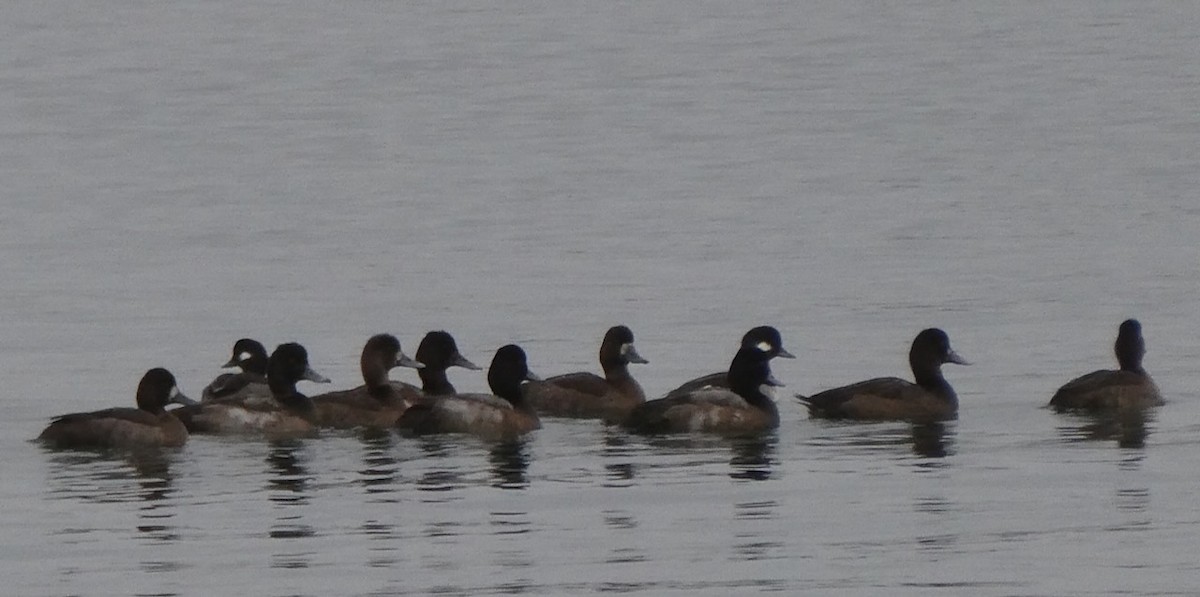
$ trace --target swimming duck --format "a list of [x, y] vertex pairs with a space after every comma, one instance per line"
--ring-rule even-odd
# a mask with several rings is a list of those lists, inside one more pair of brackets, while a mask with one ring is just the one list
[[169, 403], [196, 404], [179, 391], [174, 376], [164, 368], [154, 368], [146, 372], [139, 383], [136, 396], [137, 408], [120, 407], [90, 412], [67, 414], [55, 418], [37, 438], [47, 445], [56, 448], [105, 448], [172, 447], [184, 445], [189, 434], [180, 420], [170, 411], [164, 409]]
[[585, 418], [603, 418], [607, 420], [620, 420], [633, 408], [645, 402], [645, 392], [628, 371], [628, 364], [635, 363], [643, 364], [649, 362], [636, 351], [632, 331], [622, 324], [609, 329], [602, 340], [599, 352], [599, 360], [604, 373], [604, 378], [589, 372], [579, 372], [553, 376], [539, 382], [530, 382], [525, 388], [526, 397], [540, 414], [550, 416]]
[[[780, 332], [772, 326], [758, 326], [748, 331], [741, 340], [741, 348], [753, 348], [769, 354], [769, 358], [779, 357], [793, 359], [796, 357], [783, 347]], [[682, 394], [706, 387], [728, 387], [727, 372], [718, 372], [696, 378], [684, 383], [667, 393], [667, 396]]]
[[456, 390], [446, 377], [446, 370], [453, 365], [472, 370], [478, 370], [482, 368], [462, 356], [453, 337], [445, 331], [431, 331], [426, 334], [419, 345], [416, 354], [416, 360], [424, 365], [417, 372], [422, 381], [422, 392], [427, 396], [455, 395]]
[[1120, 324], [1114, 349], [1119, 365], [1119, 370], [1098, 370], [1072, 380], [1058, 389], [1048, 404], [1057, 412], [1073, 410], [1090, 411], [1109, 411], [1142, 408], [1164, 404], [1158, 388], [1141, 364], [1146, 350], [1140, 323], [1135, 319], [1128, 319]]
[[810, 397], [796, 396], [807, 405], [811, 417], [817, 418], [872, 420], [899, 420], [932, 421], [953, 419], [957, 417], [958, 402], [956, 393], [942, 375], [941, 365], [946, 363], [969, 364], [952, 349], [946, 332], [936, 328], [930, 328], [919, 333], [913, 341], [909, 355], [909, 360], [916, 384], [894, 377], [873, 379], [824, 391]]
[[232, 350], [232, 356], [221, 368], [240, 368], [241, 372], [220, 374], [202, 390], [201, 401], [208, 401], [228, 398], [241, 399], [251, 395], [270, 399], [270, 390], [266, 379], [268, 355], [264, 346], [257, 341], [249, 338], [243, 338], [236, 341]]
[[360, 356], [360, 367], [365, 384], [352, 389], [327, 393], [311, 397], [316, 410], [317, 426], [337, 428], [369, 427], [378, 428], [389, 428], [393, 426], [401, 413], [421, 396], [421, 391], [414, 386], [388, 380], [388, 370], [397, 366], [421, 369], [423, 365], [404, 354], [398, 340], [390, 334], [381, 334], [371, 337], [366, 343]]
[[225, 401], [201, 403], [175, 411], [191, 433], [226, 434], [262, 433], [271, 438], [307, 436], [315, 433], [315, 410], [310, 399], [296, 390], [296, 383], [301, 380], [328, 383], [328, 379], [313, 371], [309, 365], [307, 351], [298, 343], [286, 343], [278, 346], [269, 358], [267, 376], [274, 403], [270, 404], [249, 400], [239, 403]]
[[541, 427], [535, 411], [522, 395], [521, 384], [527, 380], [538, 380], [537, 376], [529, 371], [525, 352], [518, 346], [509, 343], [497, 351], [488, 370], [488, 383], [494, 395], [469, 393], [449, 396], [430, 396], [412, 406], [400, 416], [396, 426], [403, 432], [415, 435], [451, 433], [467, 433], [490, 439], [510, 439], [518, 437]]
[[779, 423], [779, 414], [773, 398], [773, 387], [783, 386], [771, 373], [769, 366], [770, 354], [755, 347], [739, 349], [730, 365], [727, 375], [728, 388], [718, 387], [706, 387], [675, 394], [641, 404], [633, 409], [622, 423], [623, 427], [638, 433], [654, 433], [706, 432], [727, 435], [755, 435], [777, 428]]

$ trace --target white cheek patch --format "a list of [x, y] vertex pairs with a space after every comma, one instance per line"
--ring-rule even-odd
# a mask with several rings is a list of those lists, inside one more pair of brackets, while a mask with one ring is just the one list
[[770, 352], [774, 349], [771, 344], [765, 341], [762, 341], [754, 346], [761, 352], [766, 353]]
[[630, 343], [625, 343], [621, 345], [620, 354], [623, 356], [627, 355], [634, 346]]
[[251, 353], [247, 352], [241, 352], [237, 357], [237, 362], [242, 362], [250, 360], [252, 357]]
[[172, 386], [169, 395], [171, 399], [176, 399], [180, 397], [181, 393], [177, 386]]

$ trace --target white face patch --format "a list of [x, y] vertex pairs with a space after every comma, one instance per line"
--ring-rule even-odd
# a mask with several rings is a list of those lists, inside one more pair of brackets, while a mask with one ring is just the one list
[[181, 393], [177, 386], [172, 386], [172, 387], [169, 393], [169, 397], [173, 400], [179, 398], [181, 395]]
[[761, 352], [766, 353], [771, 352], [773, 348], [771, 344], [765, 341], [762, 341], [754, 346]]
[[245, 351], [238, 354], [237, 359], [238, 362], [244, 362], [250, 360], [252, 356], [251, 353]]
[[626, 356], [633, 348], [632, 343], [625, 343], [621, 345], [620, 352], [621, 356]]

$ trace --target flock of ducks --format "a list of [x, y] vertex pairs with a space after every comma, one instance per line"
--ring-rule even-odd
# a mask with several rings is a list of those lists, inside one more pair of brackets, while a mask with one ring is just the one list
[[[171, 372], [157, 367], [146, 372], [137, 389], [137, 408], [116, 408], [56, 417], [38, 438], [55, 448], [127, 448], [183, 445], [190, 434], [259, 434], [272, 439], [311, 436], [322, 428], [394, 429], [405, 435], [464, 433], [497, 440], [517, 438], [541, 426], [540, 417], [595, 418], [637, 433], [656, 434], [697, 432], [727, 435], [756, 435], [777, 428], [780, 420], [772, 389], [781, 385], [770, 372], [772, 358], [796, 358], [782, 346], [780, 332], [769, 325], [747, 331], [727, 371], [715, 373], [686, 382], [658, 399], [649, 401], [627, 366], [648, 362], [636, 350], [630, 328], [616, 325], [606, 332], [598, 354], [604, 376], [582, 371], [541, 379], [529, 370], [525, 353], [518, 345], [505, 345], [496, 352], [486, 374], [492, 394], [458, 393], [447, 377], [447, 368], [482, 369], [461, 354], [452, 336], [442, 330], [427, 333], [413, 359], [404, 354], [398, 340], [390, 334], [373, 335], [365, 344], [360, 362], [364, 385], [309, 397], [296, 390], [298, 381], [330, 382], [310, 367], [306, 348], [293, 342], [279, 345], [269, 356], [263, 344], [251, 339], [237, 340], [225, 368], [239, 368], [239, 372], [222, 374], [204, 389], [199, 402], [182, 395]], [[952, 349], [946, 332], [930, 327], [914, 337], [909, 356], [914, 382], [892, 377], [872, 379], [806, 396], [796, 395], [814, 418], [931, 422], [957, 418], [958, 399], [941, 370], [943, 363], [969, 364]], [[1157, 386], [1141, 366], [1145, 348], [1140, 324], [1132, 318], [1121, 323], [1114, 348], [1120, 369], [1095, 371], [1068, 382], [1055, 393], [1048, 405], [1056, 411], [1120, 412], [1163, 404]], [[389, 371], [397, 366], [417, 369], [421, 387], [389, 379]], [[173, 402], [184, 406], [167, 411]]]

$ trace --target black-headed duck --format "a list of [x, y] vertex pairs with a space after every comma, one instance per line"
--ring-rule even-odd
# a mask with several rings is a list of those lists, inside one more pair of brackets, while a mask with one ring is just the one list
[[645, 402], [645, 394], [641, 386], [629, 373], [628, 365], [632, 363], [648, 363], [637, 351], [634, 345], [634, 335], [628, 327], [620, 325], [609, 329], [602, 340], [599, 352], [599, 360], [604, 373], [604, 378], [589, 372], [579, 372], [553, 376], [539, 382], [531, 382], [525, 386], [526, 397], [540, 414], [547, 416], [620, 420], [633, 408]]
[[179, 391], [174, 376], [164, 368], [154, 368], [146, 372], [139, 383], [136, 396], [137, 408], [119, 407], [91, 412], [67, 414], [55, 418], [39, 436], [39, 440], [53, 448], [113, 448], [174, 447], [183, 445], [188, 437], [188, 431], [176, 416], [164, 407], [171, 403], [196, 404]]
[[456, 390], [446, 377], [446, 370], [453, 365], [471, 370], [482, 369], [464, 357], [460, 352], [453, 337], [445, 331], [431, 331], [426, 334], [419, 345], [415, 357], [424, 366], [417, 371], [422, 383], [422, 392], [428, 396], [456, 395]]
[[236, 341], [233, 347], [231, 357], [221, 368], [239, 368], [240, 372], [220, 374], [207, 386], [202, 391], [201, 401], [208, 401], [226, 399], [241, 399], [248, 396], [270, 398], [270, 390], [266, 380], [268, 355], [264, 346], [258, 341], [248, 338], [243, 338]]
[[1129, 319], [1120, 324], [1114, 350], [1120, 368], [1116, 370], [1098, 370], [1072, 380], [1058, 389], [1050, 401], [1049, 406], [1058, 412], [1074, 410], [1095, 412], [1145, 408], [1164, 404], [1157, 386], [1141, 365], [1146, 350], [1140, 323], [1134, 319]]
[[[768, 354], [768, 358], [778, 357], [792, 359], [796, 357], [783, 347], [781, 336], [778, 330], [771, 326], [758, 326], [748, 331], [741, 340], [740, 348], [756, 349]], [[689, 392], [707, 387], [728, 388], [727, 371], [714, 373], [696, 378], [686, 382], [667, 393], [667, 397]]]
[[286, 343], [278, 346], [269, 358], [267, 378], [274, 402], [268, 404], [257, 400], [249, 400], [237, 403], [223, 401], [202, 403], [182, 408], [175, 411], [191, 433], [207, 434], [263, 434], [271, 438], [301, 437], [315, 434], [315, 412], [311, 399], [296, 390], [296, 382], [304, 380], [328, 384], [328, 379], [313, 371], [309, 365], [307, 351], [298, 343]]
[[489, 386], [494, 394], [460, 394], [449, 396], [430, 396], [412, 406], [400, 416], [397, 426], [402, 432], [415, 435], [450, 433], [466, 433], [489, 439], [510, 439], [518, 437], [540, 427], [540, 422], [535, 411], [525, 399], [521, 390], [522, 381], [539, 379], [528, 369], [526, 354], [520, 347], [510, 344], [502, 347], [496, 352], [487, 374]]
[[922, 422], [956, 419], [959, 402], [956, 393], [942, 375], [941, 366], [946, 363], [969, 364], [952, 349], [947, 334], [940, 329], [930, 328], [919, 333], [913, 341], [909, 355], [909, 361], [916, 383], [893, 377], [873, 379], [824, 391], [809, 397], [796, 395], [808, 408], [811, 417], [817, 418], [869, 420], [906, 420]]
[[755, 347], [739, 349], [731, 363], [726, 375], [729, 388], [707, 387], [676, 394], [644, 403], [633, 409], [622, 423], [623, 427], [635, 432], [652, 434], [698, 432], [726, 435], [756, 435], [778, 428], [779, 416], [773, 396], [773, 387], [783, 385], [770, 373], [770, 354]]
[[390, 334], [380, 334], [372, 337], [366, 343], [360, 356], [360, 367], [365, 384], [352, 389], [327, 393], [311, 397], [316, 411], [317, 426], [346, 429], [356, 427], [391, 428], [402, 413], [421, 396], [421, 391], [414, 386], [389, 381], [388, 371], [396, 366], [421, 369], [423, 365], [404, 354], [398, 340]]

